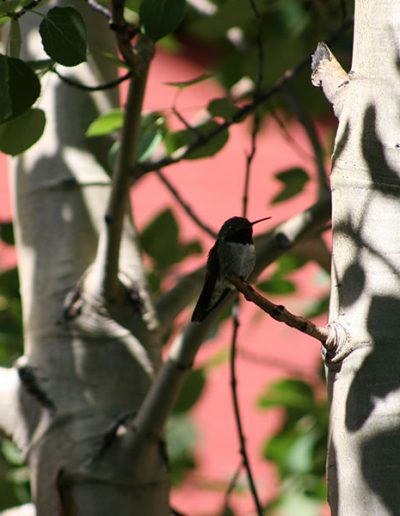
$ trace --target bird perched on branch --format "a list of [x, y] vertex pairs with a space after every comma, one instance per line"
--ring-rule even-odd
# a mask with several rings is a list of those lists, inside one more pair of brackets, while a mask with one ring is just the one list
[[262, 221], [270, 219], [272, 217], [267, 217], [251, 222], [246, 218], [242, 217], [233, 217], [224, 222], [219, 232], [215, 243], [209, 252], [206, 269], [206, 275], [204, 285], [192, 315], [191, 321], [201, 323], [206, 317], [226, 296], [230, 290], [235, 288], [226, 278], [230, 275], [236, 275], [246, 280], [250, 275], [254, 268], [256, 259], [255, 248], [253, 242], [253, 226]]

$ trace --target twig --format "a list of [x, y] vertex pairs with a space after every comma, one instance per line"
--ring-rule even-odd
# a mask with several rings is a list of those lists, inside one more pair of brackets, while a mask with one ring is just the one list
[[247, 217], [248, 199], [248, 194], [249, 190], [250, 180], [251, 167], [257, 150], [256, 143], [258, 133], [260, 125], [260, 117], [258, 112], [256, 110], [254, 117], [252, 130], [251, 135], [251, 148], [250, 153], [246, 155], [246, 162], [245, 177], [243, 197], [243, 206], [242, 211], [243, 217]]
[[[242, 107], [237, 109], [235, 113], [217, 126], [209, 132], [201, 134], [203, 137], [201, 141], [195, 141], [190, 144], [182, 151], [179, 149], [171, 156], [164, 156], [155, 162], [145, 162], [132, 171], [137, 179], [148, 172], [163, 168], [179, 162], [186, 158], [189, 154], [214, 138], [226, 130], [232, 125], [241, 121], [245, 118], [257, 108], [268, 100], [276, 93], [280, 91], [284, 84], [291, 80], [310, 63], [310, 58], [308, 54], [293, 68], [288, 70], [270, 87], [265, 91], [259, 94], [256, 99]], [[334, 41], [353, 24], [353, 20], [349, 20], [336, 32], [328, 42], [331, 43]]]
[[231, 494], [235, 488], [242, 468], [243, 466], [243, 461], [242, 459], [236, 468], [236, 469], [229, 483], [227, 490], [226, 490], [224, 502], [222, 514], [226, 514], [227, 509], [228, 509], [229, 502], [229, 498]]
[[42, 0], [33, 0], [30, 2], [24, 7], [15, 13], [11, 16], [13, 19], [18, 19], [31, 10], [38, 6]]
[[240, 453], [243, 459], [243, 465], [246, 471], [248, 481], [258, 516], [262, 516], [263, 510], [257, 491], [250, 465], [246, 447], [245, 439], [240, 411], [237, 389], [236, 362], [237, 339], [238, 331], [240, 323], [238, 317], [238, 304], [236, 303], [234, 307], [232, 320], [233, 324], [233, 329], [231, 345], [230, 360], [230, 370], [231, 388], [235, 419], [240, 445]]
[[185, 202], [179, 193], [166, 177], [160, 170], [156, 170], [156, 174], [160, 180], [166, 187], [170, 192], [182, 208], [186, 213], [192, 220], [197, 225], [205, 232], [215, 239], [217, 235], [215, 231], [213, 230], [203, 222], [200, 219], [194, 212], [187, 202]]
[[[248, 195], [250, 183], [250, 178], [251, 168], [256, 152], [256, 141], [260, 126], [260, 116], [258, 111], [256, 108], [254, 116], [253, 125], [251, 133], [251, 148], [250, 153], [246, 155], [246, 162], [245, 177], [243, 197], [243, 207], [242, 211], [243, 217], [247, 217], [248, 205]], [[264, 54], [264, 50], [262, 38], [262, 18], [257, 6], [255, 0], [250, 0], [251, 7], [254, 13], [257, 25], [257, 68], [255, 82], [255, 86], [253, 95], [253, 99], [256, 100], [261, 89], [263, 78]]]
[[247, 300], [252, 302], [258, 306], [276, 320], [296, 329], [318, 340], [325, 346], [326, 340], [328, 335], [328, 331], [326, 328], [317, 326], [310, 321], [300, 316], [297, 316], [288, 311], [283, 305], [277, 305], [260, 294], [250, 285], [237, 276], [230, 276], [229, 281], [244, 295]]
[[271, 105], [270, 111], [271, 117], [275, 120], [282, 132], [284, 136], [294, 149], [297, 150], [298, 154], [307, 160], [314, 161], [314, 157], [304, 149], [301, 146], [296, 140], [290, 133], [290, 132], [287, 128], [285, 123], [280, 117], [274, 108]]
[[99, 244], [99, 250], [105, 253], [103, 288], [106, 298], [114, 298], [119, 268], [119, 258], [121, 237], [124, 217], [128, 202], [130, 178], [129, 171], [135, 160], [139, 134], [141, 109], [144, 95], [147, 73], [144, 77], [131, 79], [129, 89], [121, 138], [121, 144], [116, 166], [111, 193], [105, 217], [105, 240], [104, 247]]
[[110, 21], [111, 21], [112, 17], [112, 15], [109, 9], [108, 9], [103, 5], [102, 5], [95, 0], [88, 0], [88, 5], [95, 11], [101, 14], [105, 17]]
[[197, 127], [191, 125], [183, 116], [177, 109], [174, 105], [171, 109], [173, 114], [177, 117], [180, 122], [185, 126], [187, 130], [192, 132], [196, 137], [200, 139], [202, 138], [202, 134], [200, 132]]
[[261, 13], [258, 8], [257, 4], [255, 0], [250, 0], [250, 4], [256, 19], [257, 29], [256, 41], [257, 45], [257, 69], [255, 82], [254, 97], [258, 97], [257, 96], [261, 89], [263, 81], [264, 57], [264, 47], [262, 37], [262, 17]]
[[125, 20], [124, 15], [125, 0], [112, 0], [111, 6], [112, 8], [112, 19], [110, 23], [110, 28], [115, 31], [116, 35], [118, 48], [125, 61], [131, 68], [135, 74], [142, 75], [146, 73], [146, 69], [147, 67], [142, 58], [138, 53], [133, 51], [131, 44], [132, 30]]
[[259, 366], [267, 368], [281, 369], [290, 374], [300, 377], [304, 377], [310, 382], [315, 379], [315, 372], [310, 370], [306, 370], [301, 366], [293, 361], [293, 363], [286, 360], [282, 360], [275, 357], [262, 355], [262, 354], [242, 349], [239, 353], [240, 358], [253, 364]]
[[[149, 66], [154, 53], [154, 44], [145, 36], [139, 36], [134, 53], [129, 42], [129, 50], [126, 45], [127, 34], [122, 29], [117, 32], [117, 41], [121, 42], [120, 47], [124, 49], [124, 58], [131, 66], [135, 65], [135, 75], [130, 79], [123, 126], [121, 134], [120, 146], [115, 169], [111, 191], [105, 216], [105, 223], [99, 242], [96, 264], [100, 272], [100, 288], [106, 300], [114, 299], [116, 293], [118, 281], [120, 246], [124, 218], [128, 207], [129, 187], [132, 179], [130, 172], [135, 167], [140, 128], [141, 113]], [[112, 5], [114, 19], [123, 24], [123, 7], [124, 3], [119, 0], [114, 0]]]
[[84, 91], [100, 91], [114, 88], [115, 87], [125, 81], [131, 78], [133, 74], [132, 71], [129, 71], [115, 80], [95, 86], [89, 86], [84, 84], [80, 82], [65, 76], [59, 72], [56, 68], [52, 67], [50, 71], [56, 74], [62, 81], [71, 86]]

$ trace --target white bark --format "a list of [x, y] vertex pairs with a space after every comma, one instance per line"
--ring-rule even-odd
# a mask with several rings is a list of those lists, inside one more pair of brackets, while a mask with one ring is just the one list
[[331, 338], [336, 350], [327, 360], [330, 407], [330, 427], [328, 469], [330, 502], [333, 516], [398, 515], [400, 504], [398, 481], [400, 474], [400, 461], [398, 451], [398, 436], [400, 424], [400, 356], [398, 345], [400, 330], [400, 242], [397, 235], [400, 224], [400, 90], [399, 57], [400, 1], [356, 0], [353, 61], [348, 84], [341, 87], [331, 60], [325, 59], [318, 73], [324, 89], [339, 117], [339, 126], [336, 138], [331, 179], [333, 208], [333, 253], [330, 316]]
[[[122, 422], [135, 414], [160, 364], [161, 343], [157, 332], [127, 295], [117, 299], [111, 308], [97, 305], [98, 299], [82, 296], [79, 315], [68, 322], [63, 316], [65, 299], [94, 260], [108, 198], [110, 180], [103, 167], [105, 141], [93, 145], [94, 155], [86, 151], [89, 143], [84, 137], [85, 130], [96, 115], [114, 107], [118, 101], [117, 89], [91, 95], [63, 84], [52, 74], [43, 79], [40, 107], [46, 110], [47, 126], [42, 140], [12, 165], [12, 185], [21, 286], [25, 341], [25, 356], [19, 363], [21, 383], [15, 370], [3, 373], [13, 376], [18, 384], [17, 424], [11, 433], [27, 458], [31, 473], [33, 495], [38, 515], [49, 516], [64, 514], [84, 515], [133, 514], [168, 515], [169, 476], [159, 441], [148, 438], [132, 461], [111, 452], [118, 450], [120, 435], [129, 431]], [[85, 15], [92, 49], [97, 51], [91, 55], [89, 66], [83, 65], [72, 72], [76, 79], [89, 84], [101, 84], [115, 78], [115, 66], [100, 56], [98, 50], [113, 50], [113, 36], [104, 19], [80, 2], [79, 9]], [[143, 271], [132, 225], [127, 216], [121, 251], [120, 268], [125, 285], [139, 294], [142, 304], [148, 307]], [[28, 51], [38, 58], [40, 47], [30, 31], [28, 38]], [[102, 455], [110, 435], [111, 439], [106, 461]], [[25, 16], [23, 21], [37, 24], [36, 16]], [[25, 25], [24, 34], [31, 30]], [[6, 398], [13, 403], [15, 396]]]

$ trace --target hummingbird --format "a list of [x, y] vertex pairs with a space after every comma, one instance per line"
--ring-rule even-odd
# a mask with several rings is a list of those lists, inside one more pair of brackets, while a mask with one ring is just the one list
[[251, 222], [246, 218], [235, 216], [225, 221], [218, 233], [217, 238], [215, 243], [209, 252], [207, 261], [205, 281], [201, 292], [191, 318], [192, 322], [202, 322], [211, 311], [225, 298], [229, 291], [235, 288], [227, 279], [229, 275], [233, 274], [247, 280], [254, 268], [256, 260], [256, 255], [252, 237], [253, 233], [253, 226], [262, 221], [270, 219], [272, 217], [267, 217]]

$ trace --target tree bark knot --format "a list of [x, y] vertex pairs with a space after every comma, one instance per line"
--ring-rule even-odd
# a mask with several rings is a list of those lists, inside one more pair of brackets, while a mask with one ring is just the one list
[[346, 328], [340, 323], [336, 321], [328, 323], [328, 336], [326, 340], [325, 345], [322, 350], [323, 359], [328, 367], [337, 369], [345, 358], [354, 350], [356, 346], [352, 339], [350, 334]]
[[41, 406], [45, 408], [53, 415], [56, 413], [56, 405], [48, 395], [45, 390], [41, 385], [37, 374], [34, 368], [28, 365], [25, 361], [24, 357], [21, 357], [16, 364], [16, 368], [22, 385], [26, 391], [38, 401]]

